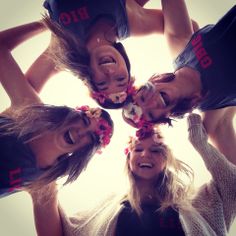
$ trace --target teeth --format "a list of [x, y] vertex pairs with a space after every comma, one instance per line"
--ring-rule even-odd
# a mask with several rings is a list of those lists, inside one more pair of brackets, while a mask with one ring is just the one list
[[104, 56], [106, 57], [102, 57], [99, 62], [99, 65], [105, 65], [103, 64], [108, 65], [115, 64], [115, 61], [112, 57], [108, 56]]
[[165, 101], [162, 95], [162, 93], [160, 93], [160, 98], [163, 105], [164, 106], [166, 107], [167, 106]]
[[147, 88], [149, 92], [153, 91], [152, 92], [155, 90], [155, 86], [151, 83], [149, 81], [146, 85]]
[[144, 168], [152, 168], [153, 166], [153, 164], [149, 163], [139, 163], [139, 167]]
[[68, 133], [70, 138], [74, 145], [75, 141], [74, 139], [73, 136], [70, 131]]

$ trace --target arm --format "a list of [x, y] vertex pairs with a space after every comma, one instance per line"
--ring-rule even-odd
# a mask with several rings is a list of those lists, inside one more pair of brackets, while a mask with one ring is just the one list
[[[226, 225], [228, 229], [235, 217], [236, 211], [236, 190], [235, 186], [236, 178], [236, 166], [229, 162], [222, 153], [221, 153], [207, 141], [207, 134], [201, 120], [200, 116], [195, 114], [191, 114], [188, 118], [189, 130], [189, 139], [192, 144], [197, 151], [201, 156], [207, 168], [211, 174], [212, 178], [211, 182], [207, 184], [207, 190], [203, 193], [209, 197], [209, 201], [214, 201], [214, 203], [220, 200], [222, 203], [224, 216]], [[216, 201], [213, 199], [217, 199]]]
[[135, 0], [137, 3], [138, 4], [142, 7], [148, 2], [151, 0]]
[[[164, 34], [164, 31], [164, 30], [168, 29], [168, 18], [164, 20], [163, 11], [159, 9], [148, 9], [141, 7], [149, 1], [141, 1], [127, 0], [126, 8], [129, 21], [130, 30], [131, 36], [142, 36], [149, 35], [155, 33], [160, 34]], [[198, 23], [193, 20], [190, 20], [191, 34], [192, 36], [192, 32], [194, 32], [199, 29]], [[166, 24], [165, 20], [167, 20], [167, 29], [165, 24]], [[172, 43], [175, 45], [175, 42]], [[168, 31], [165, 32], [166, 33], [168, 33]], [[176, 19], [173, 20], [176, 21]], [[169, 10], [168, 8], [167, 11]]]
[[147, 1], [143, 1], [127, 0], [126, 3], [126, 10], [128, 18], [130, 31], [131, 36], [140, 36], [149, 35], [153, 33], [158, 33], [163, 34], [163, 15], [161, 10], [159, 9], [147, 9], [142, 7]]
[[0, 32], [0, 80], [11, 101], [11, 106], [15, 106], [24, 105], [31, 103], [37, 103], [41, 101], [33, 89], [26, 80], [24, 75], [17, 63], [11, 54], [11, 50], [12, 50], [21, 43], [35, 35], [45, 30], [45, 28], [43, 24], [39, 22], [32, 22], [34, 23], [27, 24], [13, 28]]
[[62, 236], [63, 234], [62, 226], [61, 224], [61, 220], [58, 207], [58, 203], [57, 188], [55, 183], [48, 184], [50, 185], [44, 187], [37, 191], [34, 190], [29, 192], [32, 198], [33, 205], [34, 217], [36, 229], [38, 236], [44, 236], [48, 235], [53, 236]]
[[173, 58], [176, 58], [178, 55], [184, 48], [190, 39], [193, 33], [196, 29], [195, 22], [193, 25], [187, 11], [186, 5], [184, 0], [162, 0], [162, 8], [164, 19], [164, 34], [167, 40], [167, 42], [169, 46], [171, 54]]
[[25, 76], [29, 83], [35, 90], [35, 91], [39, 93], [45, 84], [49, 79], [50, 78], [57, 73], [58, 73], [58, 71], [55, 67], [55, 63], [49, 58], [48, 53], [49, 48], [47, 48], [35, 61], [30, 67], [26, 73]]
[[194, 114], [190, 114], [188, 118], [188, 122], [189, 138], [190, 141], [193, 146], [201, 156], [207, 168], [210, 172], [212, 176], [214, 181], [220, 183], [220, 192], [223, 188], [222, 195], [224, 195], [226, 191], [227, 193], [233, 195], [236, 201], [236, 192], [234, 187], [236, 179], [236, 166], [229, 162], [222, 153], [221, 153], [214, 147], [208, 142], [208, 137], [205, 129], [202, 122], [200, 115]]
[[33, 22], [31, 23], [30, 23], [12, 28], [5, 30], [1, 32], [0, 33], [1, 46], [3, 47], [3, 46], [10, 51], [11, 51], [20, 44], [34, 36], [46, 30], [46, 28], [43, 23], [39, 22]]
[[209, 137], [213, 144], [218, 150], [224, 154], [227, 159], [235, 165], [236, 165], [235, 149], [236, 145], [236, 137], [235, 130], [233, 124], [234, 117], [236, 112], [236, 108], [234, 107], [227, 107], [225, 108], [208, 111], [203, 113], [203, 120], [204, 126], [207, 132]]

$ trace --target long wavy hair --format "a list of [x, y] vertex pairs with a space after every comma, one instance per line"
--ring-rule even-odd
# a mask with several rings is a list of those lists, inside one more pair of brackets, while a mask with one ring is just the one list
[[[52, 33], [52, 41], [50, 49], [48, 55], [54, 61], [56, 65], [59, 69], [68, 70], [72, 72], [75, 76], [80, 78], [85, 84], [90, 91], [98, 91], [98, 89], [93, 81], [93, 72], [90, 66], [90, 55], [84, 42], [82, 42], [79, 38], [74, 36], [70, 31], [60, 26], [60, 24], [50, 19], [49, 15], [45, 14], [43, 17], [43, 22]], [[125, 49], [121, 42], [115, 42], [111, 44], [121, 55], [124, 58], [129, 76], [130, 76], [131, 65]], [[97, 101], [99, 105], [105, 108], [116, 109], [121, 107], [125, 104], [121, 103], [121, 104], [114, 103], [107, 98], [104, 104]]]
[[[12, 118], [5, 124], [0, 127], [5, 133], [1, 132], [1, 135], [13, 135], [26, 144], [50, 131], [59, 130], [68, 125], [83, 118], [85, 116], [84, 112], [73, 109], [66, 106], [56, 106], [41, 104], [27, 106], [21, 109], [15, 114], [14, 118]], [[60, 177], [68, 175], [67, 179], [65, 183], [66, 184], [75, 180], [86, 167], [89, 161], [96, 151], [101, 145], [98, 135], [94, 134], [93, 136], [93, 140], [90, 144], [78, 149], [72, 153], [69, 153], [58, 157], [56, 162], [39, 177], [33, 185], [47, 184], [48, 183], [58, 179]], [[111, 127], [113, 127], [113, 122], [110, 117], [110, 116], [106, 111], [102, 110], [101, 117], [106, 120]]]
[[[174, 209], [183, 208], [188, 209], [192, 206], [190, 205], [193, 194], [193, 184], [194, 174], [192, 168], [185, 163], [175, 158], [174, 157], [170, 149], [164, 144], [164, 155], [166, 159], [166, 167], [164, 171], [158, 175], [156, 181], [153, 185], [154, 199], [158, 199], [157, 205], [160, 205], [159, 211], [163, 211], [169, 207], [171, 207]], [[130, 156], [130, 152], [127, 157], [126, 166], [125, 168], [127, 173], [130, 184], [130, 187], [127, 195], [127, 199], [132, 207], [140, 217], [142, 213], [142, 207], [141, 209], [142, 202], [140, 190], [137, 186], [137, 178], [130, 168], [128, 163]], [[144, 139], [154, 134], [149, 133], [148, 136], [141, 138]]]

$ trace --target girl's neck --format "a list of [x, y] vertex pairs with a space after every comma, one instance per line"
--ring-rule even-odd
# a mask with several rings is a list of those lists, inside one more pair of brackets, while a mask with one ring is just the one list
[[40, 168], [45, 168], [50, 166], [54, 164], [60, 154], [56, 149], [56, 151], [52, 148], [50, 148], [51, 140], [52, 142], [52, 137], [49, 135], [45, 136], [39, 137], [29, 142], [28, 144], [36, 158], [37, 166]]
[[154, 184], [150, 182], [146, 181], [140, 181], [136, 183], [137, 185], [137, 189], [139, 190], [140, 194], [141, 202], [152, 202], [156, 204], [158, 202], [157, 195], [157, 194], [154, 188]]
[[108, 20], [100, 19], [90, 30], [90, 32], [87, 40], [86, 45], [89, 51], [93, 49], [94, 48], [104, 45], [110, 45], [117, 41], [116, 29], [111, 21], [106, 21]]
[[195, 93], [200, 95], [202, 90], [202, 86], [199, 72], [189, 67], [183, 67], [181, 68], [175, 72], [176, 77], [175, 80], [178, 83], [179, 87], [184, 93], [189, 95], [190, 96]]

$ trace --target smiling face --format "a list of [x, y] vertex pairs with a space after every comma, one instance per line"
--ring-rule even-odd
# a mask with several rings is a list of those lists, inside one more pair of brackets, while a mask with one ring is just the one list
[[71, 153], [88, 145], [93, 143], [96, 139], [95, 131], [97, 130], [97, 124], [98, 126], [97, 120], [93, 118], [89, 118], [85, 115], [82, 115], [82, 117], [70, 124], [57, 131], [54, 131], [54, 140], [53, 144], [55, 144], [50, 148], [54, 148], [61, 152], [61, 154]]
[[169, 116], [178, 113], [183, 114], [192, 110], [193, 107], [197, 106], [197, 105], [201, 99], [201, 95], [198, 89], [195, 89], [193, 84], [190, 82], [188, 82], [188, 87], [185, 82], [191, 77], [184, 77], [182, 72], [176, 73], [167, 73], [158, 75], [151, 78], [148, 83], [141, 87], [138, 91], [134, 97], [134, 104], [136, 104], [142, 109], [143, 119], [153, 122], [165, 118], [169, 118]]
[[161, 138], [158, 138], [156, 134], [151, 137], [146, 138], [142, 140], [137, 140], [134, 145], [130, 153], [129, 164], [129, 165], [131, 172], [140, 178], [147, 180], [155, 180], [159, 175], [165, 169], [166, 165], [166, 148]]
[[129, 80], [129, 73], [124, 59], [120, 53], [111, 45], [104, 45], [94, 49], [90, 52], [91, 62], [90, 64], [94, 75], [93, 78], [94, 85], [95, 85], [99, 92], [103, 92], [105, 95], [109, 95], [115, 93], [126, 91], [128, 86]]
[[134, 97], [134, 103], [138, 105], [142, 110], [143, 118], [148, 121], [154, 121], [164, 117], [169, 117], [170, 113], [171, 115], [171, 110], [174, 108], [177, 103], [177, 98], [172, 95], [174, 95], [172, 89], [170, 89], [166, 83], [155, 84], [155, 86], [151, 83], [149, 82], [138, 90], [138, 91]]

